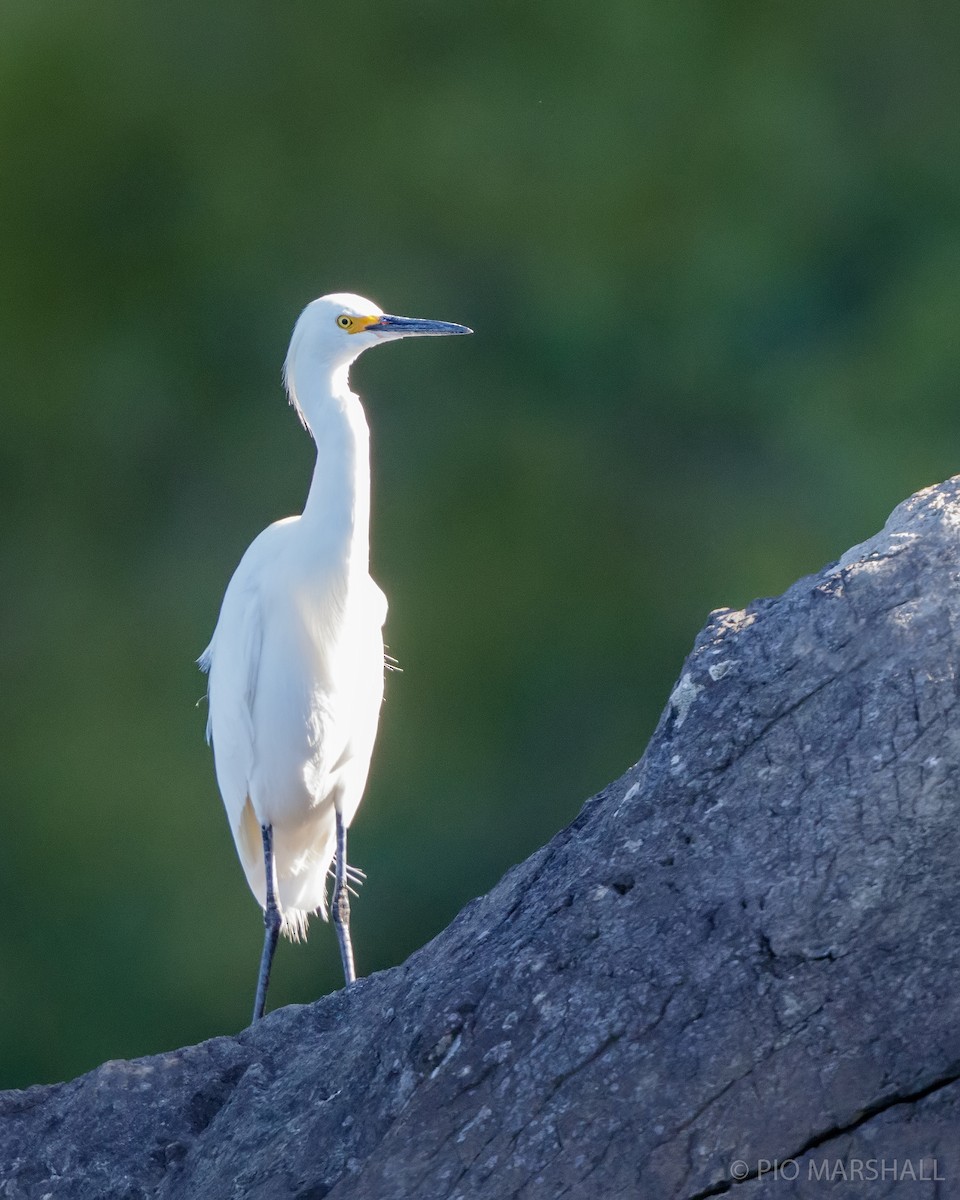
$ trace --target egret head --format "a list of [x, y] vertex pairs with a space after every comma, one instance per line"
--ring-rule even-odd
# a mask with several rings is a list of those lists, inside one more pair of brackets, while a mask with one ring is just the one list
[[372, 301], [352, 293], [334, 293], [315, 299], [302, 312], [294, 329], [285, 365], [285, 377], [289, 388], [294, 381], [302, 381], [305, 371], [331, 373], [336, 370], [348, 366], [366, 349], [382, 342], [410, 336], [436, 336], [472, 333], [466, 326], [444, 322], [387, 315]]

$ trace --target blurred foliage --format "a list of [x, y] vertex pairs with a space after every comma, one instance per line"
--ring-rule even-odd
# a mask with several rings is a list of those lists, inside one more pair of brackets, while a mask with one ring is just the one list
[[[575, 815], [583, 799], [637, 760], [696, 632], [711, 608], [778, 591], [875, 531], [896, 501], [957, 469], [960, 287], [959, 10], [859, 0], [843, 5], [605, 3], [332, 6], [295, 0], [289, 4], [9, 0], [0, 9], [0, 498], [0, 713], [4, 750], [0, 764], [0, 1087], [61, 1079], [107, 1058], [143, 1054], [237, 1029], [248, 1019], [262, 923], [235, 858], [203, 738], [202, 679], [194, 668], [241, 550], [266, 523], [301, 506], [312, 450], [280, 393], [279, 374], [290, 327], [311, 296], [342, 288], [370, 295], [389, 310], [470, 323], [475, 338], [395, 346], [364, 357], [353, 373], [372, 425], [375, 473], [373, 571], [392, 601], [386, 637], [404, 672], [390, 676], [380, 742], [351, 847], [370, 877], [354, 912], [360, 970], [387, 968], [441, 929], [461, 906]], [[281, 947], [271, 1003], [309, 1000], [339, 984], [334, 938], [318, 921], [308, 947]]]

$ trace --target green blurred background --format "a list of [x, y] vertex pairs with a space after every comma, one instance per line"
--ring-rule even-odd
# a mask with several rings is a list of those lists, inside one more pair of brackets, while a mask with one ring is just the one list
[[[896, 502], [960, 464], [960, 154], [960, 9], [862, 0], [839, 4], [543, 3], [284, 4], [6, 0], [0, 11], [0, 730], [0, 1087], [65, 1078], [108, 1058], [144, 1054], [241, 1028], [249, 1012], [263, 926], [234, 854], [203, 736], [203, 681], [194, 664], [214, 625], [223, 590], [246, 544], [269, 521], [300, 509], [309, 477], [312, 447], [283, 399], [278, 377], [291, 325], [307, 300], [328, 290], [359, 290], [392, 311], [470, 323], [476, 337], [390, 346], [364, 358], [352, 374], [372, 424], [375, 487], [372, 570], [392, 601], [386, 637], [404, 672], [391, 676], [371, 782], [352, 837], [352, 856], [370, 875], [353, 915], [361, 972], [396, 964], [577, 813], [582, 801], [637, 760], [694, 636], [710, 609], [777, 592], [875, 531]], [[307, 947], [280, 947], [271, 1004], [311, 1000], [340, 982], [332, 931], [316, 922]]]

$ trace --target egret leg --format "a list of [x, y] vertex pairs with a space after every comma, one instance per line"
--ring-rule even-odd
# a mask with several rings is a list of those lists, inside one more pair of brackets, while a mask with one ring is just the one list
[[334, 888], [331, 907], [333, 920], [339, 945], [345, 980], [348, 986], [356, 980], [352, 943], [349, 928], [350, 915], [349, 890], [347, 880], [347, 860], [346, 856], [347, 832], [341, 813], [336, 811], [336, 864]]
[[282, 922], [282, 916], [277, 898], [277, 885], [272, 826], [264, 824], [261, 828], [263, 846], [266, 884], [266, 902], [264, 910], [265, 933], [252, 1020], [255, 1022], [263, 1016], [272, 963]]

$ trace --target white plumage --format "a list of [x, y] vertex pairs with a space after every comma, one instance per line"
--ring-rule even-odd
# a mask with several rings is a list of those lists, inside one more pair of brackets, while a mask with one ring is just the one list
[[[326, 915], [327, 875], [337, 852], [338, 818], [345, 860], [346, 832], [363, 797], [383, 695], [383, 626], [388, 602], [369, 574], [369, 434], [361, 402], [348, 386], [348, 367], [363, 350], [382, 341], [410, 335], [471, 332], [463, 326], [387, 316], [373, 303], [353, 294], [335, 294], [313, 301], [297, 320], [283, 373], [289, 397], [317, 445], [317, 459], [304, 512], [269, 525], [249, 546], [228, 585], [212, 640], [199, 661], [209, 675], [208, 740], [212, 741], [217, 779], [239, 856], [252, 892], [264, 909], [267, 929], [254, 1017], [261, 1015], [278, 927], [295, 940], [305, 934], [309, 913]], [[344, 862], [338, 865], [334, 900], [347, 982], [352, 978]], [[275, 869], [275, 897], [266, 886], [269, 868]]]

